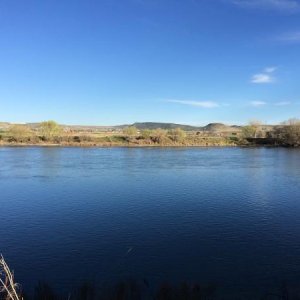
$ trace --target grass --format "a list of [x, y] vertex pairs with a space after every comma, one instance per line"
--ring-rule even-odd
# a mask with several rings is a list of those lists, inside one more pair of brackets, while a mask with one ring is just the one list
[[37, 134], [32, 134], [31, 136], [15, 137], [9, 135], [6, 133], [1, 136], [0, 143], [1, 146], [10, 145], [14, 146], [23, 145], [54, 145], [71, 146], [110, 146], [108, 147], [117, 146], [175, 146], [179, 147], [192, 146], [199, 146], [203, 147], [208, 146], [234, 146], [237, 142], [234, 140], [226, 137], [204, 136], [199, 136], [195, 134], [190, 134], [179, 141], [174, 141], [170, 136], [166, 135], [160, 141], [152, 137], [145, 138], [139, 135], [128, 137], [123, 134], [113, 133], [92, 134], [88, 133], [64, 134], [47, 139]]
[[5, 261], [2, 255], [0, 257], [0, 294], [4, 295], [4, 299], [7, 300], [20, 300], [24, 299], [20, 296], [19, 290], [18, 292], [19, 286], [14, 280], [14, 275]]

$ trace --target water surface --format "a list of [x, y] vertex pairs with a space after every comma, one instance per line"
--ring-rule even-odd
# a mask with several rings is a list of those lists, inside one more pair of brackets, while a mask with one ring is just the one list
[[300, 151], [292, 149], [186, 148], [142, 148], [108, 148], [0, 148], [0, 250], [14, 270], [18, 281], [29, 289], [39, 280], [44, 280], [59, 288], [69, 288], [83, 279], [111, 282], [124, 278], [146, 278], [151, 284], [163, 281], [178, 282], [185, 280], [217, 283], [220, 289], [243, 293], [250, 290], [265, 291], [280, 285], [284, 279], [291, 285], [300, 281]]

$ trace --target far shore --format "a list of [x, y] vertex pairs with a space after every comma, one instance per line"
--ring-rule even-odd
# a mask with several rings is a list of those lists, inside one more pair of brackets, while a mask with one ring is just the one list
[[9, 142], [0, 142], [0, 148], [63, 148], [124, 148], [259, 148], [263, 147], [268, 148], [286, 148], [286, 146], [263, 143], [216, 143], [194, 144], [184, 144], [180, 143], [166, 144], [153, 144], [119, 143], [89, 143], [85, 142], [81, 143], [70, 142], [52, 143], [48, 143], [44, 142], [40, 143]]
[[[150, 123], [138, 124], [139, 128], [132, 126], [126, 126], [122, 128], [111, 128], [107, 130], [96, 128], [67, 127], [50, 120], [37, 124], [30, 124], [26, 125], [18, 124], [6, 124], [0, 132], [0, 147], [110, 147], [124, 147], [128, 148], [157, 147], [236, 147], [254, 147], [258, 146], [273, 147], [277, 146], [288, 147], [300, 147], [300, 121], [281, 126], [272, 126], [253, 124], [250, 126], [239, 127], [235, 126], [226, 126], [223, 124], [209, 124], [204, 128], [187, 128], [182, 125], [174, 124]], [[168, 129], [163, 129], [156, 126], [168, 127]], [[154, 126], [154, 129], [145, 128]], [[184, 131], [180, 126], [186, 129]]]
[[126, 144], [104, 143], [90, 143], [92, 144], [86, 143], [40, 143], [36, 144], [26, 143], [0, 143], [0, 147], [4, 148], [5, 147], [50, 147], [48, 148], [55, 147], [65, 147], [88, 148], [186, 148], [193, 147], [197, 148], [197, 147], [201, 148], [218, 147], [222, 148], [233, 147], [238, 147], [243, 145], [229, 144], [212, 144], [200, 145], [194, 144], [196, 145], [180, 144], [169, 144], [165, 145], [157, 144]]

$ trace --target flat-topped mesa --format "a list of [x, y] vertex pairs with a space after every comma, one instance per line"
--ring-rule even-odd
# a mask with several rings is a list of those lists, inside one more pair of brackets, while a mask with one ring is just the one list
[[200, 130], [203, 128], [201, 127], [189, 125], [180, 124], [172, 123], [152, 122], [137, 122], [135, 123], [134, 123], [130, 126], [133, 126], [140, 130], [147, 129], [158, 129], [158, 128], [167, 130], [179, 128], [185, 131], [195, 131]]
[[202, 128], [204, 129], [202, 130], [209, 131], [220, 131], [220, 130], [222, 131], [228, 128], [227, 127], [227, 126], [221, 123], [210, 123]]

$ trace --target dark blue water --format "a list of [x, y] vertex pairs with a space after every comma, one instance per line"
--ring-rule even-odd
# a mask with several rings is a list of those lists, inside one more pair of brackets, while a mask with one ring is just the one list
[[284, 280], [290, 284], [300, 283], [300, 151], [289, 149], [188, 148], [182, 149], [121, 149], [41, 148], [0, 148], [0, 251], [14, 270], [17, 280], [29, 289], [41, 279], [59, 288], [68, 288], [84, 279], [111, 282], [124, 278], [145, 278], [150, 282], [157, 283], [162, 281], [179, 282], [184, 280], [217, 283], [221, 290], [238, 292], [271, 290]]

